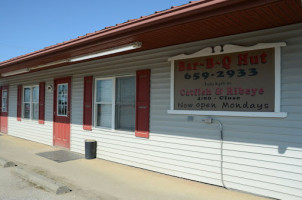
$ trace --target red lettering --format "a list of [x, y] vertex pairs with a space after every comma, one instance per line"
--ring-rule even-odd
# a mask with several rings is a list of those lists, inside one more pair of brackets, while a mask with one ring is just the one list
[[225, 56], [222, 61], [223, 67], [223, 68], [228, 69], [230, 69], [231, 68], [230, 63], [231, 65], [231, 60], [230, 56]]
[[245, 65], [249, 64], [248, 63], [248, 57], [246, 56], [248, 56], [247, 52], [246, 54], [239, 54], [238, 57], [238, 66]]
[[250, 89], [246, 89], [246, 94], [249, 95], [250, 95]]
[[250, 56], [250, 62], [252, 65], [260, 63], [258, 61], [258, 56], [257, 55], [255, 56]]
[[181, 61], [178, 63], [178, 71], [184, 71], [185, 69], [185, 62]]
[[216, 88], [215, 94], [217, 95], [221, 95], [223, 93], [223, 89], [221, 88]]
[[193, 64], [193, 70], [197, 70], [197, 66], [200, 64], [196, 62], [194, 63]]
[[[235, 88], [230, 87], [228, 88], [227, 89], [227, 95], [245, 95], [256, 96], [257, 94], [261, 95], [264, 94], [264, 89], [262, 88], [250, 88], [244, 89], [240, 87], [233, 87]], [[217, 87], [216, 91], [216, 93], [218, 89]]]
[[260, 95], [264, 94], [264, 89], [262, 88], [259, 89], [259, 93]]
[[206, 89], [202, 91], [202, 95], [211, 95], [211, 90], [207, 88], [208, 89]]
[[227, 95], [233, 95], [233, 89], [231, 88], [227, 88]]
[[260, 55], [261, 59], [261, 63], [263, 64], [267, 63], [267, 54], [265, 52]]
[[243, 90], [240, 86], [238, 89], [239, 90], [239, 94], [242, 95], [244, 94], [244, 88]]
[[206, 60], [207, 64], [208, 65], [205, 67], [209, 69], [214, 67], [214, 62], [213, 58], [207, 58]]
[[252, 88], [252, 92], [251, 96], [255, 96], [257, 92], [258, 89], [256, 88]]
[[206, 95], [211, 95], [211, 89], [210, 91], [207, 87], [206, 91]]
[[185, 89], [181, 89], [180, 91], [180, 95], [183, 96], [185, 95]]

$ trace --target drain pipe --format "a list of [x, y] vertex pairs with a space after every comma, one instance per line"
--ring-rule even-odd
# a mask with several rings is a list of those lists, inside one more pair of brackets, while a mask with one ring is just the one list
[[222, 186], [227, 189], [228, 189], [225, 185], [224, 181], [223, 170], [223, 163], [224, 165], [223, 156], [223, 148], [224, 138], [223, 129], [223, 125], [219, 120], [215, 119], [214, 119], [210, 117], [210, 118], [203, 119], [202, 121], [207, 124], [211, 124], [216, 123], [219, 125], [220, 131], [220, 152], [221, 150], [220, 156], [221, 154], [220, 162], [220, 166], [221, 176]]

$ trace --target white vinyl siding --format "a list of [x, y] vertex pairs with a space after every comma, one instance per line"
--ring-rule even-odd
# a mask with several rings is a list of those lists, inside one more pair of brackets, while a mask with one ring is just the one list
[[[217, 124], [208, 125], [201, 122], [207, 116], [195, 116], [189, 119], [187, 115], [171, 115], [166, 113], [170, 106], [170, 63], [166, 60], [170, 57], [184, 53], [193, 53], [206, 47], [229, 43], [245, 46], [250, 46], [260, 42], [286, 42], [288, 46], [281, 48], [281, 112], [288, 112], [288, 117], [281, 118], [214, 117], [222, 122], [224, 129], [223, 160], [223, 177], [227, 187], [261, 195], [287, 200], [297, 200], [302, 198], [302, 97], [302, 64], [302, 24], [279, 28], [184, 44], [125, 55], [33, 73], [2, 79], [3, 84], [9, 84], [9, 134], [19, 137], [52, 145], [52, 130], [53, 92], [46, 90], [46, 117], [45, 124], [41, 125], [23, 120], [19, 123], [16, 119], [17, 84], [30, 84], [31, 80], [46, 80], [46, 85], [53, 84], [53, 78], [68, 76], [72, 76], [71, 125], [71, 151], [84, 153], [84, 139], [94, 139], [98, 141], [97, 154], [98, 158], [104, 159], [171, 175], [216, 185], [222, 186], [220, 165], [221, 149], [219, 128]], [[94, 128], [90, 132], [83, 130], [83, 80], [85, 76], [104, 77], [132, 74], [141, 69], [151, 69], [150, 139], [135, 138], [134, 132]]]

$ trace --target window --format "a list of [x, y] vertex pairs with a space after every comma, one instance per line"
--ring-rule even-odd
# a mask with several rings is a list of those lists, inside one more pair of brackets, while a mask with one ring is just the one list
[[39, 87], [37, 86], [28, 86], [23, 88], [23, 118], [28, 119], [38, 120], [39, 118]]
[[126, 77], [121, 77], [102, 79], [96, 79], [95, 111], [95, 126], [115, 129], [122, 130], [129, 130], [134, 131], [135, 125], [135, 76], [128, 76]]
[[68, 84], [66, 83], [62, 84], [58, 84], [57, 102], [57, 115], [60, 116], [67, 116], [68, 100]]
[[7, 90], [2, 90], [2, 112], [7, 112]]

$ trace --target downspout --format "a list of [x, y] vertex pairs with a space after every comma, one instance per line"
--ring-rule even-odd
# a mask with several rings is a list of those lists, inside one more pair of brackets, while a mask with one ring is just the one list
[[211, 124], [216, 123], [219, 125], [220, 133], [220, 156], [221, 154], [220, 161], [220, 166], [221, 178], [222, 186], [227, 189], [229, 189], [225, 186], [224, 179], [223, 166], [224, 162], [223, 157], [223, 150], [224, 138], [223, 129], [223, 125], [219, 120], [215, 119], [214, 119], [210, 117], [211, 118], [203, 119], [202, 121], [207, 124]]

